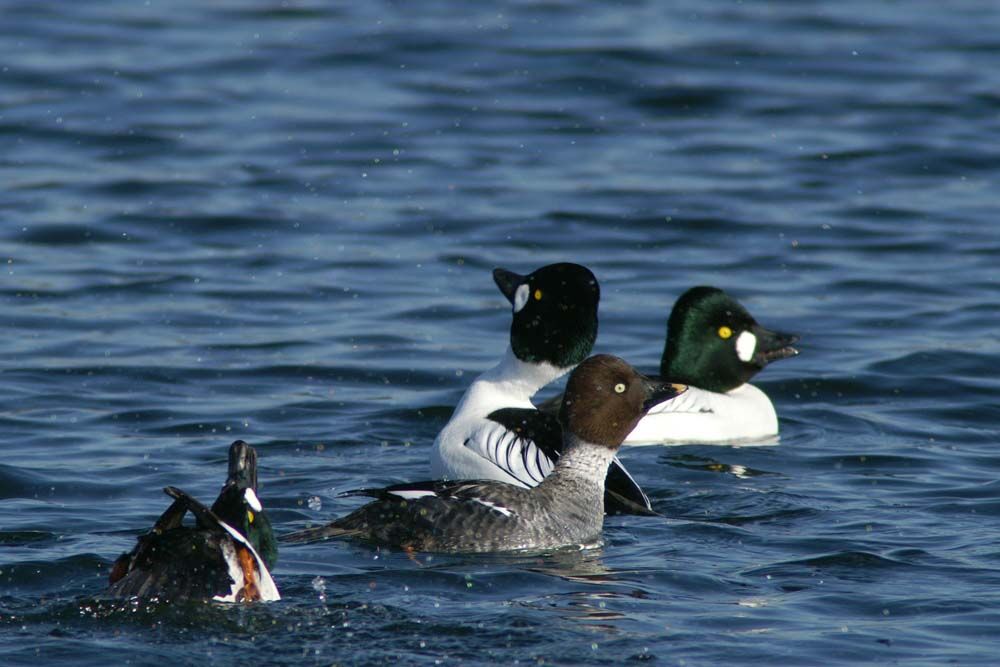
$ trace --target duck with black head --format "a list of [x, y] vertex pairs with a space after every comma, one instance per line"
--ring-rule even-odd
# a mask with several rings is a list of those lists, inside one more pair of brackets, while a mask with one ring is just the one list
[[[573, 369], [589, 355], [597, 336], [600, 289], [596, 278], [588, 268], [571, 262], [544, 266], [525, 276], [499, 267], [492, 272], [495, 283], [513, 307], [508, 349], [499, 364], [474, 379], [434, 442], [431, 453], [431, 475], [445, 480], [491, 479], [528, 488], [539, 484], [553, 468], [563, 448], [561, 427], [555, 418], [538, 410], [529, 400], [539, 389]], [[617, 458], [608, 470], [606, 507], [610, 513], [646, 513], [651, 510], [649, 499]]]

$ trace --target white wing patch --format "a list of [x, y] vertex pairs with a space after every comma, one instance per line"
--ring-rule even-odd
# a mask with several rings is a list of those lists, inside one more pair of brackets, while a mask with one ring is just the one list
[[472, 500], [493, 510], [498, 512], [506, 517], [511, 517], [516, 516], [516, 513], [505, 507], [494, 503], [490, 501], [478, 498], [471, 499]]
[[751, 361], [755, 352], [757, 344], [757, 339], [755, 335], [749, 331], [743, 331], [737, 338], [735, 346], [737, 354], [740, 360], [746, 363]]
[[494, 465], [513, 480], [505, 480], [528, 488], [536, 486], [550, 473], [554, 466], [553, 462], [533, 441], [522, 438], [518, 434], [495, 422], [489, 422], [464, 441], [465, 446]]
[[391, 490], [393, 491], [388, 491], [388, 493], [406, 500], [414, 500], [425, 497], [432, 497], [437, 495], [434, 491], [424, 490]]

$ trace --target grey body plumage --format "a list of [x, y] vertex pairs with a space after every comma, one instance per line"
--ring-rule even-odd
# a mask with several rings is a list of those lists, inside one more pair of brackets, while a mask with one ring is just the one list
[[680, 386], [651, 383], [620, 359], [600, 354], [585, 361], [571, 375], [560, 416], [564, 429], [564, 451], [550, 474], [538, 486], [528, 489], [497, 481], [425, 482], [358, 491], [349, 495], [374, 496], [377, 500], [327, 525], [282, 536], [281, 542], [301, 543], [348, 536], [381, 545], [418, 551], [459, 552], [533, 551], [578, 546], [591, 546], [600, 542], [604, 513], [605, 475], [619, 445], [650, 404], [684, 390]]

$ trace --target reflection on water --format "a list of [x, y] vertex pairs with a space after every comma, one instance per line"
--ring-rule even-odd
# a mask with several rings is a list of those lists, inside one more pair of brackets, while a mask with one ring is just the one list
[[[688, 454], [668, 455], [659, 458], [664, 464], [677, 467], [720, 473], [730, 474], [738, 478], [744, 479], [755, 476], [780, 474], [763, 470], [754, 469], [738, 463], [724, 463], [710, 457]], [[738, 450], [729, 450], [734, 456], [738, 456]]]

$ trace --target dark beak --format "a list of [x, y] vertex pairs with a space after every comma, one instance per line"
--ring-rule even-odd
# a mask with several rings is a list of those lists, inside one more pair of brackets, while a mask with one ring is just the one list
[[757, 345], [751, 362], [761, 368], [774, 361], [798, 355], [799, 351], [791, 345], [800, 339], [797, 335], [771, 331], [756, 324], [750, 329], [757, 339]]
[[248, 488], [257, 489], [257, 456], [255, 450], [243, 440], [237, 440], [230, 447], [229, 452], [227, 485], [233, 485], [242, 489]]
[[646, 398], [643, 404], [643, 411], [644, 413], [656, 405], [670, 399], [674, 398], [688, 389], [687, 385], [657, 381], [646, 378], [644, 379], [646, 394]]
[[516, 291], [519, 286], [527, 282], [527, 277], [507, 270], [502, 268], [496, 268], [493, 272], [493, 277], [496, 284], [500, 290], [513, 306]]

